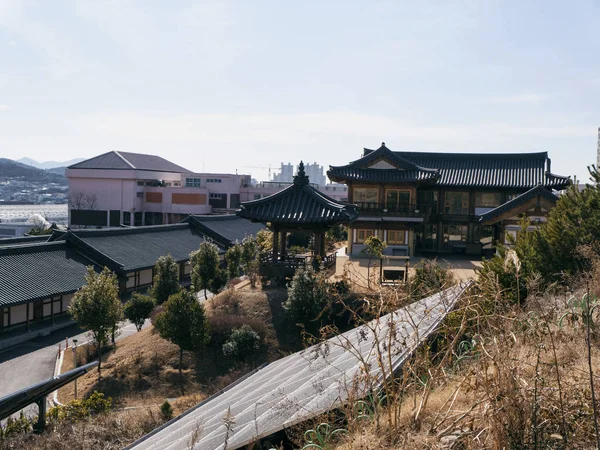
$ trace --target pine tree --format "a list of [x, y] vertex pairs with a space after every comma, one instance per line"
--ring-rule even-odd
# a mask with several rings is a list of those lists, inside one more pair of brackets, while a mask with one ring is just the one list
[[159, 257], [155, 265], [154, 272], [153, 285], [149, 293], [154, 298], [158, 304], [162, 304], [172, 295], [176, 293], [180, 290], [179, 277], [179, 267], [170, 254], [169, 255]]

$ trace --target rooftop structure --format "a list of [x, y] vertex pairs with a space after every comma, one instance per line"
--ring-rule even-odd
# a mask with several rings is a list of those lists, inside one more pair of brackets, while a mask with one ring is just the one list
[[175, 164], [159, 156], [118, 151], [111, 151], [72, 165], [67, 168], [70, 169], [119, 170], [137, 170], [157, 172], [184, 173], [191, 173], [191, 171]]
[[230, 215], [223, 215], [191, 216], [185, 221], [192, 221], [197, 228], [206, 236], [213, 240], [218, 244], [226, 248], [230, 247], [237, 243], [241, 243], [245, 237], [253, 236], [266, 227], [261, 223], [255, 223], [231, 213]]

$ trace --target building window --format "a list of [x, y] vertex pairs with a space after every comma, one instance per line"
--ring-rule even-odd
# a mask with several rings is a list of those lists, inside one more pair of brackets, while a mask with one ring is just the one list
[[261, 194], [254, 194], [254, 200], [256, 200], [261, 199]]
[[209, 178], [205, 181], [208, 183], [221, 183], [222, 181], [221, 179]]
[[406, 209], [410, 202], [410, 191], [401, 190], [395, 189], [387, 189], [386, 192], [386, 203], [385, 208], [393, 210], [399, 210]]
[[375, 236], [374, 235], [374, 230], [364, 229], [357, 229], [356, 232], [356, 238], [355, 242], [358, 243], [364, 243], [365, 240], [369, 237]]
[[354, 196], [353, 201], [359, 205], [364, 204], [378, 204], [378, 189], [374, 188], [354, 188], [353, 192]]
[[223, 199], [225, 195], [226, 194], [216, 193], [210, 193], [210, 198], [213, 199]]
[[500, 193], [494, 193], [476, 192], [476, 198], [475, 207], [495, 207], [501, 205], [500, 197]]
[[201, 179], [199, 178], [186, 178], [185, 185], [185, 187], [197, 187], [197, 188], [201, 187]]
[[132, 224], [131, 223], [131, 212], [125, 211], [123, 213], [123, 224], [128, 225]]
[[137, 186], [144, 186], [145, 182], [144, 184], [144, 181], [137, 181]]
[[137, 198], [143, 198], [144, 194], [143, 192], [137, 192], [136, 195]]
[[469, 210], [469, 196], [468, 192], [445, 192], [444, 213], [447, 214], [468, 214]]
[[404, 245], [405, 243], [405, 231], [403, 230], [388, 230], [387, 233], [387, 243], [391, 245]]
[[176, 187], [181, 187], [181, 182], [173, 182], [173, 186]]

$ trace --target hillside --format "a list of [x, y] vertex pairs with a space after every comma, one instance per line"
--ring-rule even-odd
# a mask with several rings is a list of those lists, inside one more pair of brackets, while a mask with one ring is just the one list
[[6, 158], [0, 158], [0, 178], [4, 179], [11, 178], [22, 178], [28, 181], [34, 181], [39, 182], [41, 181], [58, 183], [63, 184], [67, 184], [67, 181], [64, 175], [53, 173], [17, 162]]
[[51, 161], [39, 162], [30, 158], [25, 157], [15, 161], [16, 162], [37, 168], [46, 170], [50, 169], [63, 168], [63, 174], [64, 172], [64, 168], [82, 161], [85, 159], [81, 158], [77, 158], [66, 161]]

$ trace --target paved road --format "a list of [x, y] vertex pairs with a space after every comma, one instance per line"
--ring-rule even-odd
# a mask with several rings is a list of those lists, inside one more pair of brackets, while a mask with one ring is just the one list
[[[47, 336], [40, 337], [0, 353], [0, 398], [31, 385], [53, 377], [59, 343], [64, 349], [65, 339], [68, 336], [70, 344], [74, 337], [81, 343], [89, 340], [88, 333], [83, 331], [75, 325], [57, 331]], [[128, 322], [124, 322], [117, 339], [118, 340], [136, 333], [135, 326]], [[26, 409], [27, 414], [37, 414], [37, 406], [32, 405]], [[149, 325], [148, 321], [145, 326]]]

